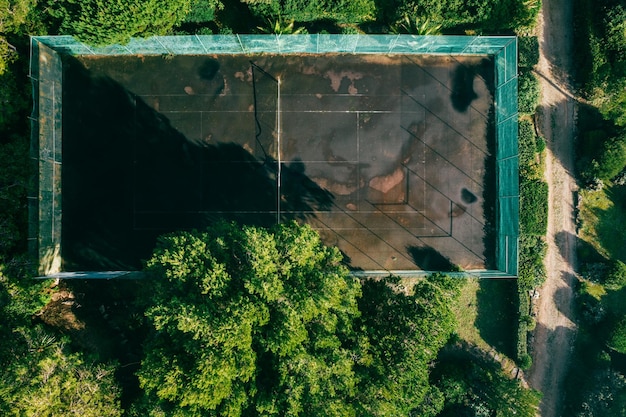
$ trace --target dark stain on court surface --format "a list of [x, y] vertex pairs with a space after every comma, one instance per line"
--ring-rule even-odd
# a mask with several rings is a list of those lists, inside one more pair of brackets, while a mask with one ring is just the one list
[[461, 192], [461, 198], [464, 203], [468, 204], [472, 204], [476, 202], [477, 200], [477, 196], [471, 192], [471, 191], [466, 188], [463, 188]]
[[204, 61], [200, 66], [198, 70], [198, 74], [201, 79], [209, 81], [213, 79], [219, 70], [220, 68], [220, 64], [218, 60], [210, 58]]

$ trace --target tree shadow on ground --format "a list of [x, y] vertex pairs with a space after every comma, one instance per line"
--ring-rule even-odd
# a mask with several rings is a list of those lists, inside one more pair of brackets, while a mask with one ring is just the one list
[[136, 298], [145, 288], [145, 283], [135, 280], [71, 280], [61, 282], [58, 294], [63, 296], [48, 304], [37, 318], [56, 331], [71, 336], [71, 349], [83, 352], [92, 360], [98, 362], [117, 362], [116, 379], [122, 388], [121, 399], [123, 409], [128, 406], [142, 393], [135, 373], [139, 368], [143, 353], [143, 344], [148, 330], [144, 325], [143, 312], [136, 303]]
[[[573, 348], [576, 337], [575, 329], [562, 326], [550, 329], [538, 322], [534, 332], [535, 338], [546, 342], [543, 346], [532, 345], [540, 349], [532, 351], [533, 364], [528, 374], [533, 375], [537, 366], [545, 367], [543, 381], [536, 381], [532, 388], [542, 391], [543, 395], [539, 409], [541, 415], [552, 415], [556, 416], [567, 415], [573, 415], [568, 413], [563, 414], [564, 408], [572, 400], [565, 401], [565, 393], [568, 383], [567, 372], [579, 366], [569, 366], [571, 362], [579, 365], [578, 361], [572, 362], [573, 354]], [[557, 374], [556, 384], [550, 376]], [[581, 379], [576, 379], [575, 385], [581, 385]]]
[[481, 279], [479, 282], [479, 289], [477, 293], [477, 315], [475, 325], [478, 330], [480, 335], [489, 345], [493, 346], [500, 352], [510, 357], [515, 357], [515, 342], [517, 335], [517, 282], [513, 279]]
[[311, 212], [329, 210], [334, 196], [307, 177], [303, 164], [296, 161], [281, 164], [282, 192], [278, 198], [278, 163], [270, 157], [256, 158], [250, 151], [235, 143], [205, 144], [190, 140], [172, 126], [167, 118], [117, 82], [107, 76], [95, 76], [76, 59], [67, 57], [65, 63], [63, 114], [63, 242], [64, 270], [137, 270], [152, 251], [157, 237], [164, 233], [184, 229], [203, 228], [219, 218], [261, 226], [276, 225], [279, 205], [282, 220], [303, 219]]
[[433, 271], [450, 272], [459, 271], [459, 267], [451, 262], [450, 260], [435, 249], [429, 246], [417, 247], [419, 246], [409, 246], [407, 251], [419, 269], [426, 271]]
[[[569, 252], [569, 248], [576, 249], [580, 247], [584, 242], [580, 240], [577, 236], [565, 230], [561, 230], [555, 234], [554, 238], [554, 242], [559, 250], [560, 255], [564, 260], [568, 260], [570, 256]], [[574, 269], [577, 265], [569, 265]]]

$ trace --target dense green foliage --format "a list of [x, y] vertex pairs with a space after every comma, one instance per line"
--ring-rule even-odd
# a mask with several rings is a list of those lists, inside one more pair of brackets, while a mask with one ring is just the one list
[[618, 322], [612, 332], [608, 340], [608, 346], [613, 349], [623, 354], [626, 354], [626, 318], [624, 318]]
[[244, 0], [254, 15], [261, 17], [273, 17], [280, 16], [286, 20], [293, 20], [299, 22], [306, 22], [323, 19], [330, 19], [340, 22], [359, 23], [374, 19], [376, 6], [374, 0], [319, 0], [315, 1], [305, 0], [271, 0], [267, 1], [261, 0]]
[[2, 320], [0, 327], [0, 414], [7, 416], [55, 416], [59, 415], [70, 416], [112, 417], [121, 415], [119, 404], [119, 389], [113, 377], [113, 367], [105, 364], [87, 362], [81, 353], [72, 353], [65, 346], [65, 340], [40, 325], [34, 325], [32, 317], [50, 300], [46, 293], [49, 284], [45, 282], [21, 281], [10, 280], [0, 267], [0, 316]]
[[[626, 164], [626, 91], [626, 6], [622, 0], [575, 0], [576, 40], [576, 57], [577, 65], [576, 80], [581, 92], [599, 114], [600, 121], [589, 119], [589, 112], [582, 112], [578, 125], [581, 138], [578, 148], [579, 162], [579, 172], [584, 183], [597, 185], [598, 180], [607, 181], [618, 173]], [[595, 148], [589, 152], [589, 144]], [[599, 140], [592, 141], [591, 135]]]
[[522, 69], [519, 74], [518, 81], [518, 102], [519, 112], [523, 114], [531, 114], [535, 112], [539, 99], [539, 83], [536, 77], [531, 70], [526, 69]]
[[445, 405], [440, 417], [475, 416], [520, 417], [535, 417], [540, 398], [539, 393], [532, 390], [524, 389], [518, 381], [505, 375], [498, 363], [486, 358], [474, 356], [466, 351], [445, 352], [440, 363], [433, 372], [433, 377], [435, 384], [445, 394]]
[[535, 36], [518, 36], [518, 56], [519, 54], [518, 67], [520, 68], [528, 70], [533, 68], [539, 61], [539, 47], [538, 38]]
[[519, 265], [517, 287], [518, 298], [517, 311], [518, 321], [516, 347], [516, 360], [521, 369], [528, 369], [533, 362], [528, 350], [528, 333], [534, 329], [535, 323], [532, 317], [531, 292], [542, 284], [547, 276], [543, 260], [546, 254], [547, 247], [545, 234], [547, 230], [548, 187], [544, 180], [544, 168], [543, 163], [546, 144], [544, 139], [537, 136], [533, 115], [537, 107], [539, 96], [538, 80], [532, 72], [532, 68], [539, 61], [539, 45], [536, 37], [518, 37], [520, 74], [518, 80], [519, 91], [518, 100], [520, 115], [518, 130], [520, 187], [520, 216]]
[[417, 16], [442, 25], [450, 29], [456, 28], [473, 29], [482, 33], [486, 32], [503, 31], [526, 27], [534, 25], [540, 6], [540, 1], [530, 1], [508, 0], [494, 2], [490, 0], [474, 0], [470, 1], [452, 0], [383, 0], [378, 3], [378, 19], [390, 23], [401, 21], [404, 16]]
[[145, 346], [145, 354], [139, 374], [140, 383], [146, 394], [137, 412], [144, 415], [213, 415], [220, 416], [265, 415], [310, 416], [323, 415], [406, 415], [413, 410], [420, 410], [419, 415], [436, 415], [438, 408], [429, 401], [433, 389], [428, 384], [429, 366], [455, 326], [448, 302], [455, 292], [451, 279], [440, 276], [418, 283], [410, 296], [395, 290], [386, 281], [365, 281], [362, 285], [350, 276], [337, 249], [323, 246], [317, 233], [308, 226], [282, 225], [272, 230], [221, 223], [205, 232], [181, 233], [164, 236], [146, 268], [154, 285], [146, 300], [146, 314], [153, 331]]
[[523, 180], [520, 185], [520, 224], [521, 232], [527, 235], [545, 235], [547, 231], [547, 218], [546, 214], [548, 210], [548, 202], [547, 198], [548, 192], [548, 186], [545, 182], [537, 180]]
[[626, 165], [626, 135], [616, 137], [606, 140], [600, 147], [600, 151], [597, 157], [592, 159], [587, 167], [585, 167], [582, 173], [583, 179], [592, 180], [596, 178], [602, 180], [609, 180], [617, 175]]
[[357, 373], [360, 378], [357, 397], [364, 410], [357, 415], [390, 416], [418, 415], [426, 417], [437, 415], [443, 400], [442, 394], [428, 383], [429, 365], [436, 357], [438, 351], [446, 342], [454, 328], [454, 318], [449, 306], [451, 299], [458, 295], [458, 282], [442, 275], [433, 275], [429, 280], [418, 282], [413, 289], [413, 294], [409, 296], [393, 290], [386, 281], [366, 280], [363, 285], [363, 295], [359, 302], [359, 308], [361, 312], [360, 327], [364, 329], [369, 340], [371, 361], [365, 366], [359, 365]]
[[191, 0], [66, 0], [52, 3], [47, 10], [52, 17], [60, 21], [60, 34], [70, 34], [85, 42], [95, 45], [125, 44], [134, 36], [166, 35], [175, 25], [181, 23], [191, 8]]
[[618, 290], [626, 285], [626, 264], [618, 260], [612, 260], [609, 265], [604, 283], [605, 287], [610, 290]]
[[210, 231], [198, 234], [186, 233], [163, 237], [146, 270], [153, 278], [153, 289], [146, 314], [155, 331], [154, 336], [149, 340], [139, 376], [147, 395], [155, 397], [164, 410], [173, 405], [192, 415], [211, 413], [231, 416], [240, 415], [246, 410], [269, 415], [300, 415], [304, 409], [314, 415], [350, 415], [349, 406], [344, 400], [352, 395], [356, 383], [351, 352], [347, 347], [353, 334], [351, 323], [358, 313], [356, 298], [359, 294], [359, 285], [341, 264], [338, 250], [324, 247], [313, 230], [292, 225], [279, 228], [273, 235], [262, 229], [221, 224]]

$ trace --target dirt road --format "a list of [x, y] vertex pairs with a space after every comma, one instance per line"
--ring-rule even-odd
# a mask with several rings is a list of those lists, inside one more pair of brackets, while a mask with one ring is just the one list
[[567, 370], [576, 332], [576, 325], [573, 318], [573, 290], [575, 282], [574, 268], [576, 260], [576, 245], [574, 211], [575, 204], [573, 193], [577, 187], [573, 177], [574, 167], [574, 150], [573, 145], [575, 124], [576, 104], [569, 89], [567, 76], [571, 67], [572, 35], [572, 6], [570, 0], [543, 0], [542, 13], [539, 21], [540, 59], [536, 72], [540, 80], [542, 93], [541, 110], [538, 115], [539, 132], [546, 138], [548, 146], [546, 166], [546, 179], [549, 185], [548, 234], [548, 251], [545, 263], [549, 277], [540, 290], [540, 297], [537, 303], [537, 325], [533, 346], [533, 365], [528, 375], [530, 385], [544, 394], [538, 414], [543, 417], [561, 416], [563, 382]]

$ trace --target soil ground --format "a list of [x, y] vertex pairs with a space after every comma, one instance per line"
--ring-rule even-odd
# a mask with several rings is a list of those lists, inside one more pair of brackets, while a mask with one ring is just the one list
[[574, 214], [576, 185], [574, 177], [574, 148], [576, 104], [570, 89], [567, 75], [572, 64], [571, 57], [573, 33], [572, 2], [568, 0], [544, 0], [539, 23], [540, 59], [536, 72], [541, 84], [542, 98], [537, 120], [540, 134], [544, 136], [548, 145], [546, 165], [546, 177], [549, 187], [548, 236], [548, 253], [545, 261], [548, 277], [540, 291], [536, 306], [537, 312], [537, 324], [532, 347], [533, 365], [528, 374], [528, 381], [532, 387], [542, 392], [543, 396], [539, 412], [540, 417], [555, 417], [561, 415], [563, 383], [568, 368], [576, 334], [576, 327], [573, 308], [576, 256], [576, 234]]

